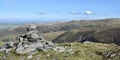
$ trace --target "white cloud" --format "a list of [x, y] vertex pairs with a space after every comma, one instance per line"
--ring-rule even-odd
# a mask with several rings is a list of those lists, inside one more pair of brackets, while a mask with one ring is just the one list
[[77, 11], [76, 11], [71, 11], [70, 14], [72, 14], [77, 15], [81, 13]]
[[83, 13], [78, 11], [71, 11], [70, 14], [76, 15], [80, 14], [87, 15], [95, 15], [95, 13], [89, 10], [88, 10], [84, 12]]
[[94, 15], [95, 13], [89, 10], [88, 10], [83, 13], [86, 15]]

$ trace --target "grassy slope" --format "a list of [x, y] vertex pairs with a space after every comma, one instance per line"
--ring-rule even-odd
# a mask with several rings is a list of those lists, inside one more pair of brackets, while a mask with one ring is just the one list
[[[107, 59], [102, 56], [104, 55], [100, 55], [96, 54], [96, 52], [105, 53], [108, 51], [111, 51], [120, 52], [120, 46], [119, 46], [112, 44], [108, 44], [94, 43], [87, 44], [73, 43], [68, 43], [64, 44], [60, 44], [64, 46], [67, 45], [72, 45], [67, 47], [69, 48], [67, 49], [74, 48], [73, 50], [75, 51], [74, 54], [66, 53], [67, 54], [59, 53], [54, 52], [56, 51], [44, 52], [38, 52], [38, 54], [34, 56], [34, 58], [30, 60], [34, 60], [37, 58], [35, 57], [40, 57], [41, 60], [47, 60], [45, 59], [52, 60], [50, 59], [56, 58], [60, 60], [66, 60], [64, 59], [71, 60], [103, 60]], [[55, 38], [65, 32], [63, 31], [59, 32], [56, 32], [46, 33], [42, 35], [47, 39], [45, 40], [51, 40]], [[6, 60], [8, 60], [12, 59], [17, 60], [21, 58], [25, 58], [29, 55], [19, 55], [13, 54], [11, 51], [11, 55], [7, 57], [8, 59]], [[114, 57], [114, 59], [119, 60], [120, 60], [120, 54], [119, 52], [119, 56]], [[4, 54], [5, 53], [0, 53], [0, 59]], [[9, 38], [13, 37], [11, 34], [11, 36], [7, 36], [8, 39]], [[70, 35], [73, 34], [74, 34], [75, 31], [74, 30], [72, 34], [72, 31]], [[47, 54], [51, 55], [48, 57], [46, 57]], [[6, 38], [6, 37], [2, 37], [5, 38]], [[119, 26], [118, 24], [117, 26]], [[67, 38], [66, 36], [65, 38]], [[2, 44], [1, 42], [0, 44]], [[83, 30], [84, 32], [84, 29]]]
[[[66, 31], [76, 29], [80, 29], [80, 30], [84, 28], [89, 29], [93, 29], [93, 27], [97, 27], [95, 28], [99, 31], [97, 28], [107, 28], [105, 27], [106, 25], [107, 27], [108, 28], [113, 27], [119, 27], [120, 25], [120, 19], [102, 19], [98, 20], [88, 20], [74, 21], [69, 22], [59, 23], [58, 22], [54, 23], [50, 24], [52, 23], [42, 25], [40, 24], [34, 24], [39, 26], [38, 27], [39, 32], [43, 32], [58, 31]], [[12, 24], [6, 24], [8, 25], [5, 24], [1, 25], [0, 23], [0, 28], [2, 27], [7, 28], [7, 26], [11, 26], [12, 29], [9, 31], [10, 30], [6, 30], [0, 29], [0, 34], [0, 38], [5, 39], [6, 36], [10, 35], [10, 36], [15, 34], [18, 33], [19, 34], [24, 33], [25, 29], [25, 27], [24, 26], [26, 25], [24, 25], [20, 26], [22, 25]], [[48, 35], [50, 35], [49, 33]]]
[[92, 35], [90, 39], [89, 37], [89, 40], [94, 42], [109, 43], [114, 43], [120, 45], [120, 41], [119, 38], [120, 40], [119, 34], [120, 36], [120, 24], [118, 28], [118, 25], [114, 26], [110, 26], [98, 28], [99, 27], [93, 28], [86, 28], [76, 29], [68, 31], [63, 34], [62, 34], [53, 40], [53, 42], [57, 43], [70, 42], [74, 42], [79, 40], [79, 36], [83, 35], [82, 36], [82, 37], [86, 37], [86, 38], [90, 36], [91, 35]]
[[58, 32], [53, 32], [41, 34], [45, 39], [50, 41], [57, 37], [65, 32], [66, 31], [56, 31]]
[[[31, 60], [36, 60], [36, 58], [40, 58], [40, 60], [51, 60], [55, 58], [59, 60], [104, 60], [108, 59], [103, 56], [105, 55], [100, 55], [96, 53], [106, 53], [108, 51], [113, 51], [119, 53], [118, 55], [110, 59], [114, 60], [112, 59], [119, 60], [120, 60], [120, 46], [119, 46], [112, 44], [108, 44], [94, 43], [80, 44], [82, 43], [66, 43], [64, 44], [60, 44], [58, 45], [65, 46], [66, 46], [68, 50], [71, 49], [73, 50], [73, 52], [71, 55], [72, 50], [71, 52], [59, 53], [55, 53], [57, 52], [50, 50], [52, 51], [45, 52], [41, 52], [43, 51], [36, 53], [38, 54], [34, 55], [32, 59], [28, 59]], [[12, 51], [10, 56], [7, 56], [7, 60], [14, 59], [14, 60], [18, 60], [22, 58], [25, 58], [23, 59], [28, 60], [26, 59], [28, 55], [28, 54], [23, 55], [19, 55], [13, 54]], [[0, 53], [0, 57], [1, 59], [4, 55], [4, 53]]]

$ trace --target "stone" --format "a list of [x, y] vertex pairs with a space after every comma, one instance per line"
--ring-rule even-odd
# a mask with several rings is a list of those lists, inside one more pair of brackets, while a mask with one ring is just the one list
[[61, 53], [65, 52], [65, 48], [60, 46], [59, 47], [55, 47], [54, 50], [60, 53]]
[[42, 49], [43, 45], [42, 43], [34, 43], [36, 44], [27, 45], [30, 46], [24, 49], [24, 47], [22, 45], [18, 46], [20, 48], [17, 48], [15, 52], [18, 54], [22, 54], [29, 53], [36, 50], [36, 48], [41, 47]]
[[40, 60], [39, 56], [38, 58], [37, 56], [36, 60]]
[[0, 52], [2, 52], [6, 50], [6, 48], [1, 47], [0, 50]]
[[82, 42], [85, 43], [93, 43], [89, 41], [84, 41], [86, 42]]
[[6, 60], [6, 56], [3, 56], [1, 60]]
[[114, 53], [113, 54], [112, 53], [110, 57], [114, 57], [118, 54]]
[[0, 52], [6, 51], [4, 52], [8, 53], [10, 51], [11, 51], [12, 46], [11, 45], [7, 43], [8, 44], [4, 44], [6, 45], [0, 47]]
[[26, 58], [28, 59], [32, 59], [33, 57], [34, 56], [30, 55]]
[[110, 51], [108, 51], [106, 55], [105, 53], [105, 57], [110, 58], [114, 57], [118, 54], [117, 53]]
[[52, 60], [59, 60], [57, 58], [53, 58]]
[[46, 57], [50, 57], [50, 54], [47, 54]]
[[[22, 54], [31, 53], [37, 50], [40, 51], [44, 51], [45, 52], [49, 50], [55, 50], [57, 52], [61, 53], [65, 51], [65, 48], [60, 46], [58, 47], [55, 46], [52, 42], [45, 40], [42, 36], [37, 34], [38, 32], [36, 28], [36, 26], [32, 25], [30, 25], [26, 27], [27, 33], [21, 34], [21, 35], [16, 37], [14, 41], [12, 43], [6, 44], [0, 48], [0, 52], [6, 51], [6, 53], [10, 53], [8, 52], [11, 51], [11, 48], [14, 48], [14, 53], [18, 54]], [[31, 54], [29, 55], [33, 55], [35, 54]]]
[[33, 55], [37, 54], [37, 51], [34, 51], [29, 54], [29, 55]]

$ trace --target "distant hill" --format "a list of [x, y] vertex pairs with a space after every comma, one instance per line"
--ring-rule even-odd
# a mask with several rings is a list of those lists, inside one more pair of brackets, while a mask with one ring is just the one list
[[16, 27], [22, 26], [19, 24], [10, 24], [4, 23], [0, 23], [0, 29], [14, 29]]
[[[79, 39], [80, 34], [81, 35], [85, 38], [89, 40], [94, 42], [109, 43], [114, 43], [119, 44], [119, 39], [118, 35], [119, 37], [120, 23], [120, 19], [118, 18], [110, 18], [108, 19], [91, 20], [75, 20], [68, 22], [57, 22], [53, 23], [41, 24], [34, 24], [38, 26], [37, 28], [39, 31], [38, 35], [40, 33], [42, 33], [46, 39], [54, 40], [52, 41], [54, 42], [60, 43], [65, 42], [75, 42], [77, 41], [78, 43]], [[5, 40], [5, 38], [11, 38], [11, 39], [16, 36], [26, 32], [25, 27], [27, 25], [20, 25], [19, 27], [15, 27], [11, 29], [1, 29], [0, 32], [0, 39]], [[52, 37], [54, 38], [51, 38], [47, 35], [50, 35]], [[65, 32], [60, 32], [60, 31], [64, 31]], [[46, 37], [47, 36], [49, 37]]]
[[[57, 22], [53, 23], [41, 24], [34, 24], [38, 26], [39, 27], [37, 27], [40, 32], [45, 32], [43, 33], [54, 31], [62, 31], [60, 30], [65, 31], [74, 29], [85, 28], [98, 27], [108, 26], [113, 25], [119, 25], [120, 23], [120, 19], [118, 18], [113, 18], [109, 19], [105, 19], [93, 20], [81, 20], [77, 21], [79, 20], [75, 20], [68, 22], [60, 22], [62, 23]], [[22, 32], [25, 28], [24, 27], [23, 25], [22, 27], [20, 27], [13, 29], [13, 31], [17, 31], [17, 30], [21, 29]]]
[[72, 42], [80, 42], [80, 38], [82, 41], [83, 39], [88, 41], [100, 43], [109, 43], [107, 44], [112, 43], [114, 43], [120, 45], [120, 39], [119, 41], [120, 37], [119, 38], [120, 34], [120, 24], [119, 27], [111, 27], [107, 26], [109, 27], [97, 28], [87, 28], [72, 30], [68, 31], [58, 36], [57, 38], [53, 39], [54, 44], [55, 43], [59, 43]]

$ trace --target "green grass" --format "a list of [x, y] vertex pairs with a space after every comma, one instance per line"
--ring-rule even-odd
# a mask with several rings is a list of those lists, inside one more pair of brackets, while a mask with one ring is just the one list
[[[55, 45], [66, 47], [66, 52], [62, 53], [58, 53], [55, 51], [51, 50], [47, 52], [39, 51], [38, 50], [36, 55], [35, 56], [34, 54], [32, 59], [28, 59], [30, 60], [36, 60], [36, 58], [40, 58], [40, 60], [53, 60], [51, 59], [55, 58], [59, 60], [106, 60], [107, 58], [102, 55], [96, 54], [99, 53], [106, 53], [107, 51], [111, 51], [118, 52], [119, 54], [116, 56], [110, 59], [114, 60], [112, 59], [119, 60], [120, 60], [120, 50], [120, 46], [118, 46], [114, 44], [109, 44], [95, 43], [89, 43], [85, 44], [77, 43], [65, 43], [63, 44], [57, 44]], [[14, 54], [12, 51], [10, 56], [7, 56], [7, 60], [14, 59], [14, 60], [18, 60], [22, 58], [24, 58], [26, 60], [27, 60], [27, 59], [26, 59], [29, 54], [21, 55]], [[2, 58], [5, 54], [6, 53], [0, 53], [0, 58]], [[70, 50], [72, 51], [69, 51]]]
[[41, 34], [46, 40], [51, 41], [57, 37], [65, 32], [66, 31], [59, 31], [55, 32], [52, 32]]
[[7, 41], [5, 42], [13, 41], [15, 38], [16, 37], [20, 35], [16, 34], [10, 34], [8, 35], [2, 36], [0, 39], [0, 41]]
[[4, 44], [4, 43], [0, 41], [0, 46], [3, 46]]

